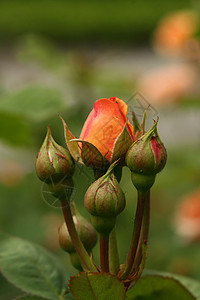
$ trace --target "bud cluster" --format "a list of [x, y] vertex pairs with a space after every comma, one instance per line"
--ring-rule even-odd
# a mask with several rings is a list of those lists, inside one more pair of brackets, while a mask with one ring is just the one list
[[[133, 112], [133, 127], [127, 117], [127, 106], [122, 100], [115, 98], [99, 99], [95, 105], [84, 125], [79, 140], [72, 134], [63, 120], [67, 150], [56, 143], [53, 138], [49, 128], [43, 144], [36, 158], [35, 167], [39, 179], [47, 184], [54, 197], [58, 198], [61, 202], [65, 223], [58, 229], [59, 243], [63, 250], [69, 253], [72, 265], [79, 270], [83, 270], [87, 272], [95, 272], [99, 270], [93, 262], [91, 252], [97, 241], [97, 232], [100, 238], [100, 266], [102, 272], [109, 272], [118, 276], [120, 280], [129, 280], [125, 283], [127, 288], [132, 278], [136, 278], [143, 268], [142, 258], [144, 250], [144, 241], [147, 241], [148, 234], [150, 189], [155, 182], [156, 174], [164, 168], [167, 158], [166, 150], [157, 132], [157, 121], [145, 134], [145, 120], [148, 107], [143, 116], [141, 126]], [[122, 174], [122, 168], [125, 164], [131, 171], [131, 179], [138, 192], [138, 200], [134, 223], [133, 235], [125, 264], [120, 269], [115, 236], [113, 235], [117, 217], [124, 209], [126, 204], [125, 196], [119, 184]], [[74, 203], [70, 199], [73, 189], [73, 175], [75, 167], [74, 161], [84, 166], [92, 167], [96, 180], [89, 187], [84, 196], [84, 205], [91, 216], [91, 223], [81, 216]], [[109, 130], [111, 124], [114, 129], [109, 136], [104, 134]], [[109, 245], [112, 236], [114, 243]], [[112, 254], [116, 257], [109, 261]]]

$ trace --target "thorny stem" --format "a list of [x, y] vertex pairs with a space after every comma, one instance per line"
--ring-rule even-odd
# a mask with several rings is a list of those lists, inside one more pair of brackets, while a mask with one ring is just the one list
[[117, 244], [116, 234], [115, 227], [110, 234], [109, 243], [109, 270], [111, 274], [117, 274], [119, 271], [120, 266], [119, 257], [118, 249]]
[[105, 235], [100, 235], [100, 261], [101, 271], [103, 272], [107, 272], [108, 274], [109, 270], [109, 234]]
[[137, 205], [133, 231], [132, 238], [129, 250], [127, 256], [125, 264], [125, 268], [120, 277], [122, 278], [120, 279], [126, 279], [130, 273], [133, 267], [134, 262], [136, 257], [137, 250], [139, 242], [142, 223], [144, 212], [145, 203], [148, 192], [149, 191], [138, 191], [138, 200]]
[[70, 207], [69, 203], [65, 201], [61, 201], [62, 208], [63, 214], [68, 231], [75, 249], [80, 259], [81, 265], [84, 271], [88, 271], [95, 272], [98, 270], [96, 268], [90, 259], [90, 258], [79, 237], [78, 236], [74, 223]]

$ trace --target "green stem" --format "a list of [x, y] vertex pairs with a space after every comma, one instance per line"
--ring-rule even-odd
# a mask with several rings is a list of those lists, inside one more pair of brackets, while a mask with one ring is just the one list
[[87, 271], [96, 272], [97, 270], [93, 263], [92, 262], [79, 237], [78, 236], [77, 231], [76, 231], [69, 203], [65, 201], [61, 201], [62, 209], [66, 225], [73, 244], [78, 255], [80, 259], [81, 265], [84, 271]]
[[133, 231], [131, 243], [127, 256], [124, 270], [120, 277], [122, 278], [120, 279], [126, 279], [130, 273], [132, 269], [133, 265], [136, 255], [139, 241], [142, 223], [142, 222], [144, 211], [146, 196], [147, 192], [145, 191], [138, 191], [138, 197], [136, 213], [135, 218]]
[[150, 218], [150, 190], [149, 190], [146, 195], [146, 199], [145, 203], [144, 214], [142, 223], [142, 227], [139, 244], [135, 260], [132, 267], [132, 271], [134, 274], [134, 282], [138, 280], [141, 275], [142, 271], [143, 271], [146, 259], [147, 249], [147, 245], [149, 232]]
[[100, 235], [100, 261], [101, 271], [104, 272], [109, 272], [109, 234], [105, 234], [107, 235]]
[[115, 227], [110, 234], [109, 243], [109, 269], [110, 273], [115, 275], [116, 274], [119, 272], [120, 267], [119, 256], [117, 244], [116, 234]]

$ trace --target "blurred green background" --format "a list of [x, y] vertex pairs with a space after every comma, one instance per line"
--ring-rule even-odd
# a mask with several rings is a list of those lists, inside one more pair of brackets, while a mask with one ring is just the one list
[[[58, 114], [64, 118], [71, 131], [78, 137], [85, 120], [95, 101], [99, 98], [117, 96], [128, 103], [130, 112], [134, 109], [139, 119], [148, 102], [152, 105], [148, 115], [147, 127], [152, 124], [152, 118], [160, 117], [158, 130], [168, 152], [168, 162], [163, 172], [157, 176], [156, 183], [152, 190], [151, 225], [147, 263], [146, 268], [180, 273], [200, 280], [200, 249], [199, 236], [192, 242], [183, 236], [178, 235], [175, 222], [178, 206], [184, 197], [199, 188], [200, 168], [200, 101], [199, 76], [200, 72], [199, 39], [199, 2], [186, 0], [168, 1], [149, 0], [109, 1], [93, 1], [47, 0], [37, 1], [1, 0], [0, 5], [0, 230], [38, 243], [58, 254], [72, 275], [77, 272], [70, 266], [68, 255], [58, 248], [57, 229], [62, 223], [61, 210], [46, 203], [51, 201], [44, 192], [45, 188], [36, 176], [34, 168], [34, 160], [46, 134], [46, 127], [50, 126], [54, 137], [57, 142], [64, 145], [63, 129]], [[195, 23], [194, 28], [178, 49], [168, 50], [155, 37], [155, 32], [164, 16], [179, 11], [187, 11], [192, 12], [191, 22]], [[124, 167], [121, 185], [126, 194], [127, 206], [124, 212], [119, 216], [117, 226], [118, 240], [121, 263], [125, 259], [131, 236], [136, 200], [136, 193], [131, 183], [129, 170]], [[94, 179], [91, 169], [83, 169], [77, 166], [74, 177], [75, 187], [73, 198], [82, 213], [89, 218], [83, 206], [84, 193]], [[0, 300], [9, 300], [21, 292], [10, 285], [2, 276], [0, 282]], [[99, 260], [98, 245], [94, 251], [95, 259]], [[177, 29], [172, 26], [172, 37]], [[166, 24], [167, 34], [171, 27]]]

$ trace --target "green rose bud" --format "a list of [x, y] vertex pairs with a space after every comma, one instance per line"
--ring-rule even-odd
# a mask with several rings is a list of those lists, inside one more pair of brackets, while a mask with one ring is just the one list
[[93, 183], [91, 185], [87, 191], [85, 195], [84, 202], [85, 207], [92, 216], [92, 223], [95, 228], [98, 232], [102, 234], [104, 233], [108, 233], [112, 230], [115, 225], [116, 216], [124, 210], [125, 206], [125, 197], [123, 192], [115, 176], [112, 171], [116, 163], [111, 165], [106, 174], [101, 177]]
[[151, 129], [137, 140], [129, 149], [126, 155], [126, 163], [132, 172], [132, 180], [137, 189], [148, 189], [154, 184], [156, 174], [162, 170], [166, 164], [167, 156], [166, 150], [158, 135], [156, 127], [158, 126], [156, 121]]
[[77, 269], [79, 271], [83, 271], [80, 261], [78, 254], [75, 252], [69, 254], [70, 256], [71, 263], [75, 269]]
[[[97, 241], [97, 235], [91, 223], [83, 217], [81, 216], [76, 207], [74, 202], [71, 203], [71, 204], [73, 219], [75, 226], [77, 232], [80, 239], [88, 252], [91, 252], [92, 249], [95, 245]], [[59, 239], [59, 243], [62, 249], [69, 253], [75, 253], [75, 249], [68, 231], [67, 227], [65, 223], [63, 223], [63, 225], [59, 228], [58, 233]]]
[[66, 149], [59, 145], [55, 142], [52, 136], [49, 127], [47, 133], [47, 134], [43, 144], [37, 155], [35, 162], [36, 173], [41, 181], [45, 181], [47, 183], [53, 183], [61, 181], [64, 177], [70, 177], [73, 175], [74, 169], [74, 162], [71, 156]]
[[58, 198], [63, 201], [69, 201], [70, 198], [73, 191], [73, 182], [72, 177], [74, 170], [74, 162], [71, 156], [66, 149], [59, 145], [55, 142], [52, 136], [49, 127], [47, 133], [47, 134], [43, 144], [36, 157], [35, 164], [36, 172], [40, 180], [48, 184], [48, 186], [54, 197]]

